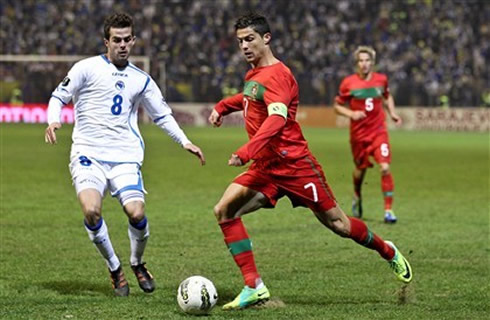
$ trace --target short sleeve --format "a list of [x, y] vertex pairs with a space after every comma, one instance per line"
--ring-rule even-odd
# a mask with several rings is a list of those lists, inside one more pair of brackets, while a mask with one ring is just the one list
[[390, 93], [390, 91], [388, 82], [388, 78], [386, 75], [384, 78], [384, 85], [383, 96], [386, 100], [389, 97]]
[[86, 77], [86, 70], [83, 66], [83, 62], [78, 62], [70, 69], [67, 75], [56, 88], [52, 93], [52, 97], [56, 98], [64, 104], [68, 104], [72, 98], [84, 84]]
[[284, 104], [286, 107], [290, 105], [294, 95], [293, 81], [284, 75], [278, 75], [280, 76], [271, 77], [266, 86], [266, 90], [264, 96], [264, 101], [267, 106], [274, 104]]
[[339, 89], [338, 95], [335, 97], [335, 101], [341, 105], [345, 105], [349, 104], [352, 96], [351, 96], [347, 81], [344, 79], [341, 83]]

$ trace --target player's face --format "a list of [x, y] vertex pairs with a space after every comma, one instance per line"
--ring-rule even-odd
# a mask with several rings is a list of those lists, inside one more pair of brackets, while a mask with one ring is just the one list
[[135, 42], [135, 38], [132, 34], [132, 27], [120, 28], [114, 28], [110, 27], [110, 36], [109, 40], [104, 39], [105, 44], [108, 50], [108, 58], [114, 65], [119, 66], [125, 66], [129, 57], [132, 48]]
[[270, 38], [270, 33], [267, 33], [262, 37], [250, 27], [246, 27], [248, 28], [238, 29], [236, 32], [237, 39], [241, 50], [247, 62], [252, 64], [257, 65], [259, 60], [265, 55]]
[[367, 53], [362, 52], [358, 54], [358, 58], [357, 65], [358, 71], [361, 75], [365, 76], [369, 74], [371, 72], [373, 63], [371, 58], [369, 54]]

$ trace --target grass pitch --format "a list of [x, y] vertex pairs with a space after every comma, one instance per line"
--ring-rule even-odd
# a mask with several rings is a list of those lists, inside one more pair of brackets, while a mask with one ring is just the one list
[[[106, 197], [102, 210], [115, 248], [122, 260], [131, 289], [129, 298], [113, 298], [106, 266], [88, 239], [82, 223], [82, 215], [71, 184], [68, 166], [71, 126], [65, 126], [58, 132], [59, 144], [54, 147], [43, 144], [43, 125], [1, 125], [0, 158], [1, 169], [0, 198], [0, 319], [190, 319], [178, 309], [176, 301], [177, 285], [186, 277], [197, 274], [210, 278], [216, 285], [220, 299], [210, 318], [221, 319], [487, 319], [489, 312], [489, 134], [466, 133], [392, 132], [393, 170], [396, 188], [394, 208], [400, 222], [395, 225], [382, 224], [383, 208], [378, 169], [368, 171], [363, 191], [366, 222], [371, 229], [386, 239], [394, 241], [412, 264], [415, 280], [408, 286], [401, 285], [377, 253], [363, 248], [349, 240], [339, 238], [322, 226], [307, 209], [291, 209], [288, 199], [283, 199], [275, 210], [261, 210], [243, 218], [253, 242], [258, 268], [272, 295], [272, 303], [259, 308], [226, 313], [219, 308], [242, 290], [241, 276], [226, 248], [212, 212], [213, 206], [232, 179], [244, 169], [226, 166], [229, 155], [247, 140], [242, 128], [186, 128], [187, 135], [206, 152], [207, 166], [200, 167], [197, 159], [180, 148], [155, 126], [142, 126], [142, 132], [146, 142], [146, 158], [143, 169], [151, 234], [145, 257], [157, 283], [157, 290], [149, 296], [140, 291], [129, 267], [129, 248], [126, 219], [116, 200]], [[305, 129], [312, 150], [320, 162], [341, 206], [350, 212], [352, 164], [347, 130]]]

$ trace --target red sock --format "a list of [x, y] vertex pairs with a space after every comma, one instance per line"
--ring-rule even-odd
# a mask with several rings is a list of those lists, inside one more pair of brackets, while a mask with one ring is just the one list
[[362, 179], [360, 178], [356, 178], [354, 174], [353, 175], [353, 179], [354, 191], [355, 195], [359, 198], [361, 198], [361, 193]]
[[351, 229], [350, 238], [356, 242], [366, 247], [377, 251], [383, 258], [387, 260], [391, 260], [394, 256], [395, 252], [393, 248], [387, 244], [377, 235], [369, 230], [366, 225], [362, 220], [352, 217], [348, 217], [351, 225]]
[[252, 250], [251, 242], [244, 226], [240, 218], [235, 218], [237, 219], [228, 220], [219, 224], [224, 236], [224, 240], [237, 265], [240, 269], [246, 285], [252, 288], [256, 288], [256, 280], [260, 278], [260, 276], [257, 271]]
[[384, 198], [384, 204], [385, 210], [391, 210], [393, 201], [394, 181], [391, 173], [387, 173], [389, 174], [383, 175], [381, 177], [381, 185]]

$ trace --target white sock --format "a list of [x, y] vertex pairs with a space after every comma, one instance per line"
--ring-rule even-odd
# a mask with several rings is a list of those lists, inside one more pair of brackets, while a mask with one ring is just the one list
[[259, 279], [256, 279], [256, 285], [255, 289], [257, 290], [261, 289], [265, 286], [261, 278], [257, 278]]
[[128, 234], [130, 241], [131, 254], [130, 257], [130, 264], [133, 266], [143, 263], [143, 256], [147, 241], [150, 234], [149, 229], [149, 223], [146, 221], [145, 227], [141, 230], [136, 228], [130, 223], [128, 225]]
[[102, 222], [97, 230], [91, 230], [85, 223], [85, 229], [86, 229], [90, 239], [94, 244], [104, 259], [110, 271], [114, 271], [118, 269], [120, 265], [120, 261], [115, 253], [109, 236], [107, 227], [104, 220], [101, 218]]

